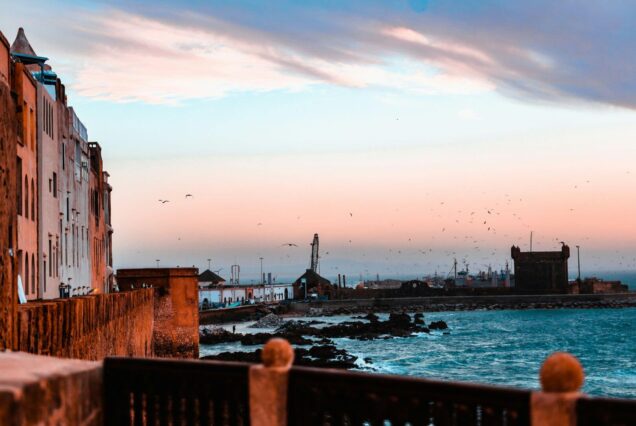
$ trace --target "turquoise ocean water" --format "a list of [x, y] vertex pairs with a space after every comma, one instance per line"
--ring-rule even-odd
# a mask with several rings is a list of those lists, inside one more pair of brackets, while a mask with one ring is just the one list
[[[371, 372], [417, 376], [439, 379], [498, 384], [526, 388], [538, 388], [538, 372], [544, 357], [555, 351], [567, 351], [577, 356], [583, 364], [586, 375], [584, 391], [592, 395], [636, 398], [636, 308], [621, 309], [573, 309], [553, 310], [444, 312], [425, 314], [425, 322], [442, 319], [448, 323], [451, 333], [447, 335], [437, 332], [406, 338], [395, 338], [387, 340], [359, 341], [348, 339], [333, 339], [336, 345], [361, 358], [359, 368]], [[201, 356], [225, 351], [251, 351], [257, 348], [232, 343], [212, 346], [201, 345]], [[338, 322], [352, 319], [348, 316], [315, 318], [330, 322]], [[237, 332], [253, 332], [257, 331], [238, 324]], [[361, 360], [367, 357], [371, 358], [371, 364]]]

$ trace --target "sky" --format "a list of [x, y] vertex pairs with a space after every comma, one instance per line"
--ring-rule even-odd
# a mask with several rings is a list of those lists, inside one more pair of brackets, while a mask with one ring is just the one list
[[[534, 250], [558, 250], [562, 241], [580, 247], [583, 272], [636, 270], [636, 68], [636, 3], [625, 1], [459, 1], [435, 0], [245, 1], [0, 1], [0, 30], [11, 41], [21, 25], [37, 54], [45, 56], [66, 85], [70, 102], [88, 129], [90, 141], [99, 141], [113, 189], [114, 268], [160, 266], [209, 266], [227, 278], [231, 264], [240, 264], [242, 281], [258, 280], [261, 256], [265, 269], [281, 280], [298, 276], [308, 267], [313, 233], [320, 234], [321, 274], [388, 278], [450, 272], [454, 257], [471, 271], [505, 268], [513, 244], [527, 251], [532, 231]], [[574, 257], [569, 270], [577, 270]]]

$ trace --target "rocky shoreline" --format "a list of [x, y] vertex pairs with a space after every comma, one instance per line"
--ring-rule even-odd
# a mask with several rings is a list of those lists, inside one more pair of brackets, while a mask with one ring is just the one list
[[[200, 343], [210, 345], [223, 343], [236, 342], [246, 346], [260, 346], [252, 352], [227, 352], [201, 357], [205, 359], [260, 363], [260, 348], [270, 339], [276, 337], [287, 339], [295, 348], [295, 365], [348, 369], [357, 368], [363, 363], [371, 366], [372, 360], [367, 358], [362, 360], [342, 349], [337, 348], [332, 339], [343, 338], [362, 340], [387, 339], [413, 336], [419, 333], [435, 333], [451, 334], [445, 321], [433, 321], [426, 325], [423, 313], [457, 311], [492, 310], [569, 309], [611, 309], [636, 307], [636, 299], [615, 300], [573, 301], [502, 303], [416, 303], [405, 306], [389, 306], [379, 303], [374, 306], [356, 306], [326, 307], [310, 306], [307, 312], [290, 312], [286, 306], [278, 306], [269, 310], [262, 311], [250, 317], [255, 322], [250, 328], [274, 328], [275, 332], [233, 333], [221, 328], [202, 328], [200, 332]], [[311, 318], [322, 316], [344, 316], [351, 316], [352, 320], [337, 324], [331, 324]], [[389, 312], [389, 318], [382, 322], [376, 314]], [[283, 321], [282, 317], [287, 317], [288, 321]]]
[[[296, 347], [294, 365], [350, 369], [357, 367], [358, 357], [336, 347], [331, 339], [338, 338], [347, 338], [361, 340], [388, 339], [414, 336], [419, 333], [429, 333], [433, 330], [449, 335], [448, 326], [444, 321], [436, 321], [426, 324], [422, 313], [417, 313], [413, 316], [403, 313], [392, 313], [387, 320], [383, 321], [373, 313], [358, 317], [354, 317], [355, 321], [348, 321], [337, 324], [327, 324], [320, 321], [305, 321], [293, 320], [281, 322], [273, 333], [257, 333], [251, 334], [233, 333], [221, 328], [202, 328], [200, 335], [200, 343], [211, 345], [232, 342], [239, 342], [243, 345], [262, 345], [272, 338], [277, 337], [286, 339], [294, 345], [314, 345], [308, 349]], [[260, 362], [260, 348], [252, 352], [224, 352], [216, 355], [206, 356], [201, 359], [225, 360], [251, 362]], [[261, 321], [271, 325], [277, 322], [276, 318], [270, 314]], [[367, 358], [362, 361], [367, 364], [372, 364], [372, 360]]]
[[[520, 310], [543, 309], [608, 309], [631, 308], [636, 307], [636, 299], [628, 299], [626, 300], [573, 301], [557, 302], [531, 302], [509, 303], [485, 303], [481, 302], [471, 303], [459, 303], [411, 304], [407, 306], [384, 306], [380, 303], [374, 306], [362, 306], [328, 307], [310, 307], [303, 316], [330, 316], [375, 313], [422, 312], [441, 312], [487, 310]], [[296, 313], [292, 312], [292, 316]]]

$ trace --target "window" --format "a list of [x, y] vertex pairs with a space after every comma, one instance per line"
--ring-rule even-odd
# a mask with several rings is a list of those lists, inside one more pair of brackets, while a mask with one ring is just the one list
[[27, 142], [27, 123], [28, 119], [27, 110], [27, 105], [26, 101], [23, 101], [23, 105], [21, 121], [22, 128], [20, 133], [18, 136], [18, 142], [22, 145], [24, 146]]
[[29, 115], [30, 123], [29, 121], [30, 127], [29, 129], [30, 135], [31, 150], [35, 151], [35, 127], [34, 112], [32, 108], [31, 107], [29, 111]]
[[[52, 263], [52, 242], [51, 238], [49, 238], [48, 243], [48, 253], [49, 265], [49, 269], [48, 273], [49, 277], [52, 277], [53, 273]], [[46, 270], [45, 273], [46, 275]]]
[[48, 134], [48, 107], [45, 96], [43, 94], [42, 98], [43, 110], [43, 126], [44, 132]]
[[[17, 213], [18, 215], [22, 215], [22, 193], [23, 193], [22, 189], [23, 189], [21, 184], [16, 184], [17, 190]], [[19, 157], [17, 157], [17, 176], [22, 176], [22, 159]]]
[[24, 290], [27, 295], [29, 294], [29, 256], [28, 252], [26, 252], [24, 264], [24, 281], [23, 279]]
[[66, 218], [67, 222], [69, 221], [69, 217], [70, 203], [68, 196], [67, 195], [66, 202]]
[[56, 199], [57, 197], [57, 176], [56, 172], [53, 172], [52, 180], [53, 190], [53, 195]]
[[32, 221], [35, 221], [36, 220], [35, 215], [35, 189], [34, 180], [32, 177], [31, 182], [31, 217]]
[[31, 290], [33, 294], [36, 294], [36, 286], [35, 288], [36, 281], [36, 277], [35, 258], [33, 252], [31, 255]]
[[58, 267], [60, 260], [59, 262], [60, 257], [59, 242], [59, 236], [56, 236], [55, 255], [55, 276], [58, 277], [59, 277], [59, 267]]
[[65, 144], [63, 141], [62, 146], [62, 169], [65, 170], [65, 159], [66, 153]]
[[25, 193], [24, 200], [24, 210], [25, 218], [27, 218], [28, 220], [29, 214], [29, 189], [28, 178], [26, 175], [24, 178], [24, 195]]

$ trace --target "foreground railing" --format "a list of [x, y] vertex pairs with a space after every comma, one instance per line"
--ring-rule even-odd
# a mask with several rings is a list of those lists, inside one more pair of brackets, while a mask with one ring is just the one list
[[248, 376], [250, 365], [246, 363], [183, 361], [155, 359], [107, 358], [104, 362], [104, 415], [105, 425], [249, 425]]
[[326, 424], [359, 425], [367, 423], [373, 425], [383, 425], [388, 421], [392, 425], [452, 425], [456, 424], [477, 425], [529, 425], [530, 391], [460, 383], [425, 380], [421, 379], [305, 368], [295, 368], [289, 373], [289, 424], [322, 425]]
[[262, 350], [263, 365], [221, 362], [117, 358], [107, 359], [104, 364], [105, 397], [104, 402], [105, 424], [112, 425], [243, 425], [268, 426], [301, 425], [430, 425], [436, 426], [457, 425], [534, 425], [616, 425], [636, 425], [636, 400], [589, 398], [579, 392], [583, 382], [583, 371], [578, 361], [569, 354], [557, 353], [549, 357], [542, 367], [540, 376], [542, 392], [500, 387], [323, 369], [292, 367], [293, 349], [284, 339], [272, 339]]

